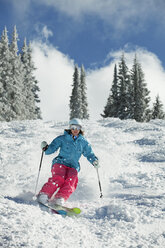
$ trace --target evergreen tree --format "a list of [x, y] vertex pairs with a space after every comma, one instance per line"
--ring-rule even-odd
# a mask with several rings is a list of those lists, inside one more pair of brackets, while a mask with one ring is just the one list
[[26, 43], [26, 39], [25, 38], [24, 43], [22, 49], [21, 60], [23, 65], [24, 73], [24, 78], [23, 82], [24, 86], [25, 104], [26, 108], [25, 117], [26, 119], [30, 119], [29, 103], [30, 105], [31, 103], [29, 101], [29, 92], [30, 90], [30, 95], [32, 94], [31, 91], [31, 87], [29, 87], [28, 78], [29, 80], [29, 73], [28, 66], [29, 62], [28, 57], [28, 48]]
[[15, 25], [13, 33], [11, 44], [9, 44], [6, 26], [2, 34], [0, 44], [0, 121], [24, 120], [25, 119], [36, 119], [41, 118], [40, 108], [35, 105], [40, 101], [37, 93], [39, 90], [38, 83], [33, 74], [35, 69], [32, 60], [32, 52], [29, 44], [28, 48], [25, 40], [24, 44], [22, 58], [18, 50], [18, 44], [17, 46], [18, 36], [17, 31]]
[[3, 103], [3, 98], [2, 100], [4, 89], [2, 79], [2, 71], [3, 73], [2, 64], [1, 56], [2, 54], [2, 44], [0, 39], [0, 119], [1, 121], [2, 115], [3, 109], [2, 111]]
[[114, 76], [112, 86], [112, 92], [113, 106], [112, 113], [113, 115], [111, 116], [118, 117], [119, 113], [119, 108], [120, 104], [119, 99], [119, 86], [118, 82], [117, 67], [115, 63], [114, 72]]
[[16, 114], [12, 107], [12, 100], [11, 102], [13, 89], [12, 82], [12, 72], [11, 57], [11, 53], [9, 49], [9, 42], [7, 33], [7, 29], [6, 26], [4, 30], [2, 33], [0, 44], [0, 69], [1, 86], [0, 99], [0, 110], [1, 108], [0, 116], [0, 120], [3, 121], [10, 121], [14, 118], [16, 118]]
[[121, 119], [127, 119], [129, 118], [134, 119], [139, 122], [149, 121], [152, 118], [161, 118], [161, 119], [165, 118], [165, 114], [162, 109], [162, 105], [160, 102], [159, 97], [156, 98], [156, 103], [154, 104], [154, 108], [152, 114], [149, 106], [150, 98], [149, 93], [150, 93], [145, 82], [144, 78], [144, 74], [142, 68], [135, 55], [134, 61], [132, 69], [130, 73], [129, 72], [124, 59], [124, 54], [122, 54], [121, 60], [119, 63], [119, 72], [117, 75], [117, 69], [115, 64], [114, 73], [114, 77], [111, 90], [104, 110], [104, 114], [101, 115], [105, 118], [108, 117], [118, 117]]
[[106, 106], [104, 108], [103, 114], [100, 115], [104, 118], [110, 117], [114, 117], [111, 111], [112, 111], [113, 103], [111, 92], [110, 93], [107, 100]]
[[147, 85], [145, 82], [144, 78], [144, 74], [141, 67], [140, 63], [138, 63], [136, 56], [135, 54], [135, 56], [132, 70], [131, 71], [131, 75], [133, 94], [132, 92], [133, 98], [133, 104], [132, 118], [139, 122], [149, 121], [151, 113], [149, 107], [150, 98], [149, 95], [149, 90], [147, 89]]
[[152, 118], [153, 119], [165, 119], [165, 114], [163, 110], [163, 105], [160, 100], [159, 95], [157, 95], [155, 102], [153, 105]]
[[41, 116], [41, 111], [38, 105], [36, 104], [40, 102], [39, 98], [38, 93], [40, 90], [39, 85], [38, 87], [38, 82], [35, 77], [34, 74], [34, 72], [36, 69], [34, 65], [34, 63], [32, 57], [32, 53], [31, 44], [30, 42], [28, 48], [29, 60], [29, 64], [31, 71], [32, 88], [32, 90], [34, 97], [34, 104], [35, 110], [34, 114], [35, 112], [35, 118], [33, 119], [39, 119], [43, 118]]
[[2, 68], [2, 62], [1, 58], [2, 50], [2, 45], [0, 40], [0, 121], [4, 120], [2, 116], [3, 116], [3, 98], [4, 90], [2, 78], [3, 69]]
[[76, 65], [75, 64], [75, 68], [73, 76], [73, 83], [72, 87], [73, 86], [71, 95], [70, 100], [70, 119], [75, 118], [83, 119], [82, 118], [82, 101], [81, 92], [79, 76], [78, 66]]
[[129, 73], [128, 68], [125, 61], [124, 54], [122, 54], [121, 60], [119, 63], [119, 70], [118, 74], [119, 86], [119, 100], [120, 104], [119, 106], [118, 117], [121, 119], [126, 119], [131, 118], [130, 111], [132, 103], [130, 102], [131, 96], [129, 90], [130, 88], [131, 90], [131, 82]]
[[84, 67], [82, 64], [81, 69], [80, 84], [81, 96], [81, 100], [82, 104], [81, 109], [82, 107], [82, 119], [89, 119], [88, 108], [87, 98], [86, 93], [87, 88], [86, 85], [85, 76], [86, 78]]
[[117, 68], [116, 64], [115, 63], [114, 72], [114, 73], [112, 85], [109, 96], [107, 100], [107, 103], [104, 109], [104, 114], [101, 115], [105, 118], [108, 117], [118, 117], [119, 108], [120, 104], [119, 99], [119, 87], [118, 83]]
[[143, 107], [143, 101], [142, 97], [143, 95], [142, 90], [140, 86], [140, 79], [139, 75], [138, 64], [137, 59], [135, 54], [135, 56], [133, 66], [131, 72], [131, 77], [133, 88], [133, 116], [131, 117], [137, 121], [142, 121], [143, 113], [144, 112]]
[[15, 25], [12, 37], [12, 41], [10, 46], [11, 56], [10, 61], [12, 68], [11, 78], [11, 82], [12, 88], [10, 88], [10, 96], [9, 100], [12, 107], [12, 109], [15, 113], [15, 116], [11, 119], [22, 120], [26, 119], [26, 109], [25, 102], [24, 87], [23, 83], [24, 77], [24, 72], [23, 67], [21, 61], [20, 55], [18, 55], [18, 44], [17, 46], [18, 36], [17, 31]]
[[35, 115], [37, 119], [42, 119], [41, 110], [39, 106], [37, 104], [41, 102], [40, 101], [38, 93], [40, 90], [39, 86], [38, 85], [38, 81], [36, 80], [34, 80], [34, 83], [32, 91], [33, 92], [36, 104], [35, 103]]
[[37, 105], [36, 107], [36, 103], [40, 102], [39, 99], [37, 92], [39, 91], [38, 83], [34, 76], [33, 77], [33, 73], [35, 69], [32, 59], [32, 51], [30, 45], [30, 43], [28, 47], [26, 43], [26, 38], [24, 41], [24, 44], [22, 48], [22, 53], [21, 58], [23, 65], [25, 73], [24, 78], [24, 92], [26, 99], [25, 97], [26, 113], [26, 119], [37, 119], [41, 118], [40, 108]]

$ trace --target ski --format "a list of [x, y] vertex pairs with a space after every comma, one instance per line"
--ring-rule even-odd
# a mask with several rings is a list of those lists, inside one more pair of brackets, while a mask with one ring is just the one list
[[50, 203], [45, 203], [45, 204], [40, 202], [38, 203], [52, 210], [53, 213], [59, 214], [65, 216], [70, 216], [70, 217], [74, 216], [78, 216], [81, 212], [80, 208], [74, 207], [75, 208], [70, 208], [63, 206], [55, 204], [53, 205], [48, 204]]

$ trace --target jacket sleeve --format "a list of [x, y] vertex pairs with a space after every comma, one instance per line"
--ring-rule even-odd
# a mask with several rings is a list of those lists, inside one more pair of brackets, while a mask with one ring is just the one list
[[99, 159], [95, 156], [95, 155], [92, 149], [90, 144], [86, 141], [86, 143], [84, 147], [83, 154], [88, 160], [92, 165], [94, 161]]
[[51, 154], [57, 151], [61, 145], [62, 141], [61, 143], [61, 137], [59, 136], [53, 140], [48, 147], [48, 148], [45, 152], [46, 156], [47, 155]]

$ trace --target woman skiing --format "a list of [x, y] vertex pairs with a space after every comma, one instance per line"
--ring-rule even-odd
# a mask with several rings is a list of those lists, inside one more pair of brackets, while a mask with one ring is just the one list
[[99, 167], [98, 159], [93, 152], [91, 147], [87, 140], [84, 138], [82, 130], [82, 125], [79, 119], [75, 118], [69, 121], [70, 126], [69, 129], [64, 131], [64, 134], [57, 137], [52, 141], [50, 145], [46, 144], [48, 143], [44, 141], [40, 144], [43, 151], [44, 149], [46, 156], [53, 153], [60, 149], [58, 156], [53, 159], [52, 164], [52, 170], [51, 168], [52, 177], [49, 178], [47, 183], [44, 184], [37, 197], [38, 201], [39, 202], [44, 204], [48, 202], [51, 203], [59, 205], [63, 205], [64, 203], [76, 189], [78, 181], [78, 172], [80, 171], [80, 167], [79, 160], [82, 154], [83, 154], [94, 167], [97, 168]]

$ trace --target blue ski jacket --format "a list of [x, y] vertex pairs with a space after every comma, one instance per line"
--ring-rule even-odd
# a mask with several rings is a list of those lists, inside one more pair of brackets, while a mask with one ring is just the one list
[[99, 160], [98, 159], [92, 150], [91, 146], [88, 142], [84, 137], [83, 135], [79, 134], [77, 138], [74, 140], [72, 136], [69, 132], [65, 130], [63, 135], [61, 135], [55, 138], [48, 147], [44, 154], [48, 155], [51, 154], [55, 152], [60, 148], [58, 156], [53, 159], [52, 164], [58, 163], [63, 164], [69, 167], [75, 168], [78, 172], [80, 171], [80, 167], [79, 160], [82, 154], [86, 157], [92, 165], [95, 160]]

